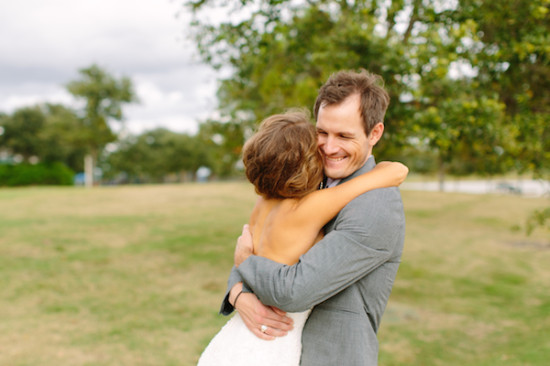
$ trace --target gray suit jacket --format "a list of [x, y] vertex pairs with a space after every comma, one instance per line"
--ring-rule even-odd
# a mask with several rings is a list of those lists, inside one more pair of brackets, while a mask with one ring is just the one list
[[[228, 283], [228, 292], [235, 283], [243, 281], [265, 305], [273, 305], [290, 312], [302, 311], [313, 308], [303, 330], [301, 366], [344, 365], [354, 366], [377, 365], [378, 353], [377, 331], [390, 294], [400, 261], [405, 236], [405, 222], [402, 201], [398, 188], [386, 188], [369, 191], [350, 202], [325, 228], [325, 237], [300, 258], [299, 262], [292, 266], [283, 265], [258, 256], [251, 256], [237, 268], [232, 270]], [[343, 181], [370, 170], [375, 166], [374, 158], [370, 157], [362, 168]], [[227, 314], [233, 311], [226, 294], [220, 313]]]

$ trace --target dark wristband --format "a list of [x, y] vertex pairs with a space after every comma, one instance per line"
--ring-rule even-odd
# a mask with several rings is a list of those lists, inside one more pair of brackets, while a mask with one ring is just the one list
[[236, 308], [237, 301], [240, 296], [244, 291], [242, 289], [235, 298], [233, 305], [234, 308]]

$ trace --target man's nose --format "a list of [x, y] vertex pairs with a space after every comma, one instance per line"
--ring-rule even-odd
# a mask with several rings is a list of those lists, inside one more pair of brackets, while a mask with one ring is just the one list
[[339, 148], [336, 140], [334, 137], [328, 136], [325, 141], [324, 145], [323, 146], [323, 150], [326, 155], [330, 155], [338, 152]]

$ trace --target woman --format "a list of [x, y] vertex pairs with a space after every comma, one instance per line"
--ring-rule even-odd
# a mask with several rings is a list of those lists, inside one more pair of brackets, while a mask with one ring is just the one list
[[[269, 117], [263, 121], [257, 133], [247, 141], [243, 149], [243, 159], [247, 177], [254, 186], [259, 197], [250, 217], [249, 224], [253, 239], [254, 254], [285, 264], [292, 265], [323, 236], [322, 228], [351, 200], [369, 190], [399, 185], [406, 177], [408, 169], [400, 163], [381, 162], [371, 171], [332, 188], [317, 190], [323, 177], [323, 167], [317, 148], [315, 127], [308, 121], [307, 114], [300, 112], [290, 112]], [[248, 330], [238, 313], [228, 322], [209, 344], [199, 360], [198, 366], [228, 365], [299, 366], [301, 350], [301, 332], [310, 311], [287, 314], [294, 319], [294, 329], [286, 336], [270, 341], [261, 340]]]

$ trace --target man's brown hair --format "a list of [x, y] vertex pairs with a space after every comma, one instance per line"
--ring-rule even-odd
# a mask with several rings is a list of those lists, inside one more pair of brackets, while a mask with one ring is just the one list
[[368, 136], [377, 123], [383, 123], [385, 113], [389, 104], [390, 98], [383, 86], [383, 79], [378, 75], [370, 73], [363, 69], [358, 72], [350, 71], [341, 71], [331, 75], [325, 84], [321, 87], [314, 106], [314, 116], [317, 121], [320, 106], [339, 104], [351, 95], [356, 94], [360, 94], [360, 111], [366, 136]]
[[323, 177], [323, 167], [317, 147], [316, 134], [315, 128], [310, 121], [308, 113], [304, 111], [291, 111], [286, 113], [274, 115], [267, 118], [262, 122], [257, 133], [246, 142], [243, 148], [243, 159], [246, 175], [249, 180], [255, 187], [257, 193], [267, 198], [300, 198], [317, 189]]

